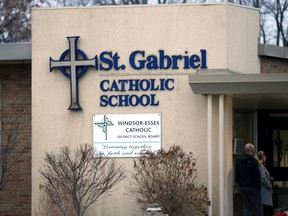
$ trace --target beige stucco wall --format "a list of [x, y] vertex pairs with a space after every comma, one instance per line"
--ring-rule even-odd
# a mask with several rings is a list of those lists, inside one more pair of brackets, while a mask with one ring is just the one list
[[259, 12], [255, 9], [248, 9], [244, 7], [231, 7], [227, 12], [228, 25], [227, 32], [227, 47], [227, 62], [228, 66], [227, 68], [238, 73], [260, 73], [260, 60], [261, 59], [257, 58], [258, 54], [258, 49], [254, 47], [257, 46], [259, 38]]
[[[32, 15], [32, 169], [32, 211], [38, 207], [40, 177], [38, 170], [45, 152], [54, 150], [63, 145], [74, 147], [84, 143], [92, 143], [92, 114], [133, 113], [162, 113], [162, 147], [166, 149], [175, 144], [181, 145], [186, 151], [192, 151], [198, 159], [197, 163], [199, 183], [207, 185], [207, 107], [206, 96], [194, 95], [188, 83], [188, 74], [197, 73], [194, 69], [164, 70], [133, 70], [128, 64], [128, 58], [130, 53], [135, 50], [144, 50], [148, 54], [155, 54], [161, 49], [170, 54], [199, 53], [200, 49], [207, 49], [207, 63], [208, 69], [227, 69], [243, 73], [259, 73], [259, 61], [257, 55], [257, 40], [259, 20], [257, 10], [244, 8], [228, 4], [209, 4], [197, 5], [170, 5], [68, 8], [48, 9], [34, 9]], [[49, 56], [58, 59], [64, 50], [68, 49], [68, 42], [66, 36], [80, 36], [78, 46], [91, 58], [103, 51], [111, 51], [120, 53], [120, 61], [127, 65], [125, 71], [98, 71], [90, 68], [83, 77], [79, 78], [79, 95], [83, 111], [67, 111], [70, 101], [69, 80], [61, 74], [59, 70], [49, 71]], [[99, 107], [99, 96], [104, 93], [99, 90], [99, 82], [104, 79], [114, 80], [121, 79], [142, 79], [145, 78], [175, 78], [175, 90], [169, 91], [157, 92], [157, 98], [160, 102], [159, 106], [147, 107]], [[136, 207], [135, 200], [127, 194], [129, 182], [124, 180], [110, 197], [101, 200], [97, 206], [93, 206], [89, 211], [89, 215], [111, 216], [115, 215], [134, 216]], [[214, 140], [213, 153], [214, 167], [213, 192], [213, 200], [217, 203], [218, 168], [217, 113], [217, 100], [214, 105], [215, 111], [213, 115], [215, 125], [213, 135]], [[224, 104], [228, 114], [225, 116], [227, 135], [226, 145], [230, 145], [231, 131], [231, 115], [232, 105], [230, 100]], [[228, 178], [232, 165], [230, 148], [227, 148], [225, 172], [227, 176], [225, 190], [232, 188]], [[126, 166], [128, 170], [132, 169], [132, 159], [117, 159]], [[218, 206], [214, 204], [213, 211], [218, 212]], [[225, 211], [230, 211], [227, 203]]]

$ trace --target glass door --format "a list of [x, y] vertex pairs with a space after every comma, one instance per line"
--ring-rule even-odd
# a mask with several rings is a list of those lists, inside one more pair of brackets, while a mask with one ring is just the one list
[[[254, 143], [255, 138], [254, 134], [255, 118], [254, 119], [255, 114], [254, 112], [248, 111], [234, 111], [233, 114], [233, 141], [230, 142], [233, 146], [233, 167], [234, 165], [233, 174], [234, 178], [233, 197], [233, 215], [236, 216], [242, 216], [242, 200], [241, 196], [240, 189], [235, 180], [235, 171], [236, 165], [239, 161], [239, 159], [243, 156], [244, 152], [243, 150], [244, 148], [245, 143], [251, 142]], [[236, 146], [234, 142], [238, 140], [243, 144], [241, 152], [234, 148], [239, 148], [239, 146]]]
[[273, 178], [274, 192], [274, 205], [276, 209], [287, 208], [288, 206], [288, 112], [273, 112], [261, 111], [259, 117], [259, 132], [258, 130], [259, 149], [266, 152], [267, 158], [266, 166], [270, 173]]

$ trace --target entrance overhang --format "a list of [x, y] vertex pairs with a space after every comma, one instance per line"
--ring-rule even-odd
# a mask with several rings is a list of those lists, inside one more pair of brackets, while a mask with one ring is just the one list
[[234, 108], [257, 109], [288, 109], [288, 73], [259, 74], [238, 74], [234, 73], [218, 74], [211, 74], [211, 71], [207, 71], [208, 73], [204, 75], [204, 71], [200, 73], [193, 75], [189, 75], [189, 82], [190, 86], [195, 94], [200, 94], [205, 95], [209, 94], [216, 95], [228, 95], [233, 97], [233, 102]]

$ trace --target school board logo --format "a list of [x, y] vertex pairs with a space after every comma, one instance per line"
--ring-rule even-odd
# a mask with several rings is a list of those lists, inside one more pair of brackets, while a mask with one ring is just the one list
[[103, 133], [105, 133], [105, 140], [107, 140], [108, 129], [107, 126], [114, 126], [114, 125], [110, 118], [108, 118], [105, 114], [104, 117], [102, 121], [100, 122], [95, 122], [94, 124], [98, 126], [100, 128], [101, 128]]
[[92, 67], [96, 68], [97, 64], [97, 60], [96, 56], [92, 59], [88, 59], [87, 55], [81, 50], [77, 46], [79, 36], [74, 36], [70, 37], [67, 37], [69, 44], [69, 48], [62, 53], [59, 60], [55, 60], [50, 57], [49, 64], [50, 62], [50, 73], [56, 68], [60, 69], [61, 73], [65, 76], [70, 79], [70, 103], [69, 110], [80, 110], [82, 109], [79, 102], [78, 87], [78, 79], [84, 75], [88, 68], [88, 67]]

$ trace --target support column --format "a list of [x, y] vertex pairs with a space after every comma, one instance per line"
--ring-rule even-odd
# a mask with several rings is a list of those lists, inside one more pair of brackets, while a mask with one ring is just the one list
[[212, 216], [212, 193], [213, 188], [212, 183], [212, 178], [213, 174], [212, 171], [212, 164], [213, 166], [212, 159], [212, 131], [213, 127], [212, 122], [212, 111], [213, 113], [212, 104], [212, 95], [208, 95], [207, 98], [207, 139], [207, 153], [208, 177], [208, 197], [211, 204], [208, 209], [208, 215], [211, 216]]
[[224, 162], [225, 158], [224, 139], [224, 95], [219, 95], [219, 206], [219, 216], [224, 216]]

